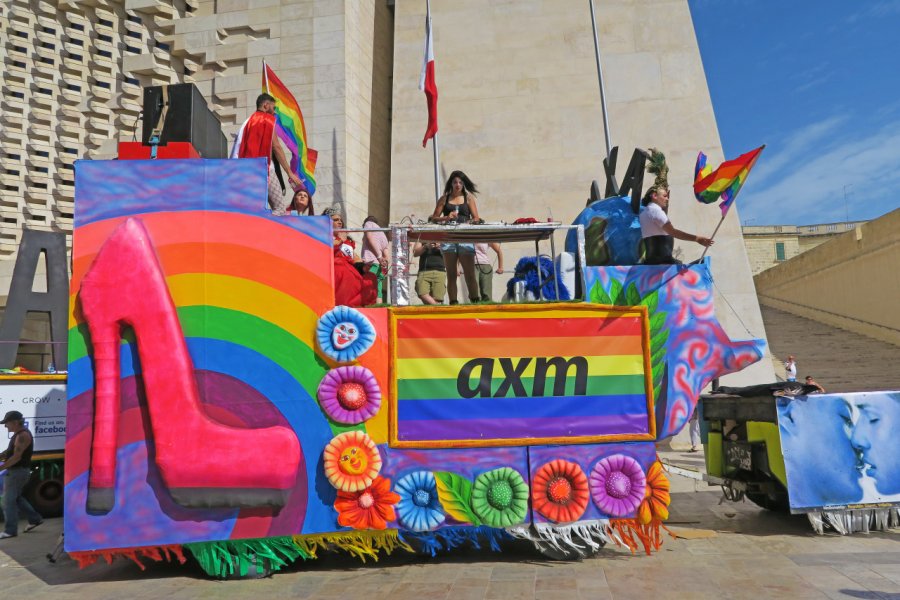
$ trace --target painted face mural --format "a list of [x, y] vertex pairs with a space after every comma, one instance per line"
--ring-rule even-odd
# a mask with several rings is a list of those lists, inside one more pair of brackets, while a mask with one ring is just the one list
[[335, 348], [339, 350], [343, 350], [353, 344], [359, 338], [359, 331], [353, 323], [347, 322], [343, 322], [336, 326], [332, 334], [332, 341]]
[[851, 443], [860, 461], [860, 466], [864, 473], [874, 479], [876, 488], [881, 494], [892, 495], [900, 493], [900, 444], [896, 434], [897, 426], [900, 422], [900, 394], [867, 394], [851, 401], [856, 413], [850, 436]]
[[827, 395], [778, 400], [778, 417], [792, 508], [802, 509], [859, 502], [864, 494], [860, 482], [860, 464], [858, 456], [850, 442], [851, 428], [854, 421], [854, 408], [847, 399], [839, 395]]

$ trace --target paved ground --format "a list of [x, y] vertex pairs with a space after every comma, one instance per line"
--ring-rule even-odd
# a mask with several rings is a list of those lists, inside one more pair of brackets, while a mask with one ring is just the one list
[[[575, 563], [549, 562], [523, 544], [513, 544], [503, 553], [464, 551], [427, 559], [404, 554], [383, 558], [379, 563], [364, 565], [340, 555], [328, 555], [317, 561], [299, 564], [262, 581], [211, 581], [197, 567], [150, 564], [144, 572], [125, 559], [80, 570], [66, 557], [50, 565], [44, 555], [53, 550], [61, 528], [61, 520], [50, 520], [34, 532], [0, 542], [0, 585], [6, 598], [88, 597], [93, 599], [152, 598], [221, 598], [270, 597], [417, 600], [511, 598], [565, 599], [642, 598], [666, 599], [671, 598], [861, 598], [900, 600], [900, 531], [848, 537], [814, 535], [805, 518], [765, 512], [748, 503], [720, 503], [720, 491], [689, 479], [673, 476], [672, 529], [688, 539], [666, 539], [662, 551], [650, 557], [613, 548], [604, 550], [598, 557]], [[698, 454], [666, 453], [667, 457], [699, 466], [703, 458]]]
[[[772, 354], [782, 360], [793, 353], [798, 366], [798, 380], [810, 374], [829, 392], [900, 390], [900, 368], [896, 367], [900, 359], [900, 347], [865, 336], [800, 317], [772, 308], [760, 306]], [[784, 373], [783, 366], [778, 365], [775, 370], [781, 377]]]

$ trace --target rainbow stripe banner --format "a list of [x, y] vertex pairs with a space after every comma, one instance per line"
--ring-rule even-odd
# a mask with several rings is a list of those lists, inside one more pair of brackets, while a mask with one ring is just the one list
[[390, 442], [393, 447], [442, 447], [584, 443], [655, 439], [647, 315], [645, 307], [625, 308], [544, 304], [537, 306], [470, 307], [433, 309], [419, 307], [391, 310], [392, 376]]
[[315, 170], [317, 158], [317, 151], [309, 147], [305, 124], [301, 110], [295, 98], [270, 67], [264, 63], [262, 89], [276, 99], [276, 133], [291, 153], [290, 168], [301, 180], [312, 197], [316, 190]]
[[765, 146], [764, 145], [732, 160], [723, 162], [714, 172], [707, 164], [707, 157], [703, 152], [699, 152], [695, 168], [694, 191], [696, 199], [703, 203], [710, 204], [715, 202], [721, 198], [720, 208], [724, 218], [755, 163]]

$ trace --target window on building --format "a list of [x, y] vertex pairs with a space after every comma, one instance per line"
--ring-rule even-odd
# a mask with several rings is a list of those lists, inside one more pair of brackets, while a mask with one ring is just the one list
[[71, 53], [72, 52], [68, 53], [68, 58], [76, 62], [83, 62], [83, 56], [79, 54]]
[[103, 81], [97, 81], [96, 84], [99, 87], [106, 89], [110, 89], [111, 87], [110, 83]]
[[23, 69], [27, 68], [25, 63], [21, 61], [12, 61], [12, 66]]
[[22, 31], [18, 30], [14, 30], [14, 34], [18, 37], [24, 38], [28, 39], [28, 35], [27, 32]]
[[818, 231], [818, 226], [814, 225], [812, 226], [808, 226], [807, 229], [808, 232], [813, 233]]
[[135, 15], [127, 15], [127, 20], [130, 22], [139, 24], [142, 22], [140, 17]]
[[54, 65], [56, 63], [53, 59], [45, 57], [39, 57], [39, 62], [46, 64]]
[[49, 157], [49, 153], [48, 151], [36, 150], [35, 152], [34, 150], [34, 155], [38, 157], [45, 157], [43, 158]]
[[5, 185], [3, 190], [7, 191], [18, 192], [19, 190], [20, 189], [16, 186], [12, 185]]
[[775, 245], [776, 261], [785, 261], [785, 246], [783, 242], [776, 242]]
[[71, 38], [69, 41], [71, 44], [84, 47], [83, 46], [83, 40], [76, 38]]
[[113, 26], [113, 22], [109, 20], [103, 19], [99, 19], [98, 21], [99, 25], [112, 28], [111, 27]]
[[97, 40], [108, 43], [112, 43], [112, 37], [107, 35], [106, 35], [101, 34], [97, 36]]
[[850, 230], [848, 229], [853, 229], [855, 225], [854, 223], [846, 223], [845, 225], [845, 229]]
[[40, 173], [45, 174], [49, 172], [49, 169], [46, 167], [33, 167], [36, 172]]
[[66, 84], [66, 89], [71, 91], [80, 92], [81, 90], [81, 86], [74, 84]]
[[103, 50], [97, 50], [97, 54], [100, 56], [107, 58], [111, 58], [113, 54], [109, 51]]
[[52, 95], [52, 90], [48, 88], [38, 87], [37, 90], [38, 93], [48, 95]]
[[55, 45], [54, 43], [46, 42], [42, 42], [40, 47], [48, 49], [55, 50]]
[[84, 31], [84, 24], [72, 23], [68, 26], [75, 30], [80, 31]]
[[156, 41], [155, 46], [161, 49], [162, 50], [167, 51], [171, 50], [169, 44], [164, 43]]
[[24, 99], [24, 94], [25, 93], [21, 92], [12, 91], [8, 93], [11, 97], [20, 99]]
[[826, 231], [830, 232], [832, 231], [836, 231], [837, 227], [837, 225], [835, 224], [829, 224], [827, 225], [826, 226]]
[[134, 38], [141, 40], [142, 36], [140, 32], [128, 30], [125, 34], [129, 37]]
[[140, 85], [140, 81], [138, 79], [129, 77], [125, 77], [123, 82], [130, 84], [139, 86]]
[[126, 45], [125, 48], [126, 51], [129, 52], [136, 54], [140, 54], [141, 50], [139, 48], [132, 46]]
[[48, 27], [44, 26], [43, 28], [42, 26], [42, 31], [49, 34], [55, 34], [56, 32], [55, 28]]

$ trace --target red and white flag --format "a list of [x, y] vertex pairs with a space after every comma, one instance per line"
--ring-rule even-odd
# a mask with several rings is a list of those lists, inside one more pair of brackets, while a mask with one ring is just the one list
[[424, 60], [419, 83], [419, 89], [425, 92], [428, 110], [428, 123], [423, 142], [423, 147], [427, 146], [427, 141], [435, 136], [438, 130], [437, 119], [437, 106], [438, 92], [436, 87], [432, 29], [430, 13], [430, 3], [427, 3], [425, 48], [424, 53]]

